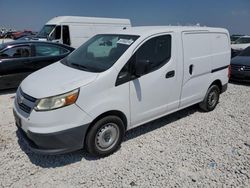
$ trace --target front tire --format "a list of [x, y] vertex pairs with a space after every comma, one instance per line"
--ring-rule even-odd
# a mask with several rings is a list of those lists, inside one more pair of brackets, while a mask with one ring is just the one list
[[104, 157], [111, 154], [117, 150], [119, 148], [124, 136], [125, 132], [125, 127], [123, 122], [119, 117], [115, 116], [107, 116], [97, 121], [91, 128], [88, 133], [86, 137], [85, 144], [87, 151], [91, 154], [95, 156]]
[[217, 105], [219, 101], [220, 94], [220, 90], [218, 86], [217, 85], [213, 85], [211, 86], [210, 86], [203, 101], [200, 103], [199, 104], [200, 108], [206, 112], [208, 112], [214, 110]]

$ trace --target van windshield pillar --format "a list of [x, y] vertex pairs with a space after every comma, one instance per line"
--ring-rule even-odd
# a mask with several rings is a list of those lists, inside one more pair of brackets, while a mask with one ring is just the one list
[[38, 34], [37, 37], [40, 38], [48, 38], [49, 36], [56, 26], [57, 25], [44, 25], [44, 26]]

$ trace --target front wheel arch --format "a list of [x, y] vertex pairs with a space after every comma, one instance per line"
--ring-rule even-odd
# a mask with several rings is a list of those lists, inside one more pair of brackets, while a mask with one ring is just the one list
[[87, 133], [86, 133], [84, 146], [87, 151], [94, 156], [100, 157], [104, 157], [109, 155], [113, 153], [118, 150], [124, 137], [125, 133], [124, 124], [120, 117], [119, 117], [115, 115], [107, 115], [97, 120], [89, 129]]
[[217, 85], [220, 91], [221, 94], [222, 90], [222, 82], [220, 80], [216, 80], [214, 81], [210, 84], [210, 85], [207, 90], [213, 85]]
[[84, 142], [85, 144], [86, 142], [86, 136], [89, 132], [91, 128], [95, 125], [96, 122], [103, 118], [107, 116], [109, 116], [113, 115], [118, 117], [123, 121], [125, 132], [127, 129], [127, 127], [128, 123], [126, 115], [122, 112], [117, 110], [112, 110], [108, 111], [104, 113], [103, 113], [98, 116], [92, 121], [88, 127], [88, 128], [85, 135]]

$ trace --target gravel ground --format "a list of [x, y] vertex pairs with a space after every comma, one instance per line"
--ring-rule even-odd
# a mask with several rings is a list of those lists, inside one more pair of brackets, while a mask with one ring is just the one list
[[221, 95], [220, 102], [215, 110], [209, 113], [200, 112], [196, 105], [194, 106], [144, 125], [128, 132], [121, 148], [111, 156], [101, 159], [91, 157], [82, 150], [68, 154], [55, 156], [41, 156], [33, 153], [27, 148], [22, 139], [16, 131], [12, 114], [13, 93], [2, 93], [0, 96], [0, 187], [7, 187], [126, 187], [250, 187], [250, 86], [230, 84], [227, 92]]

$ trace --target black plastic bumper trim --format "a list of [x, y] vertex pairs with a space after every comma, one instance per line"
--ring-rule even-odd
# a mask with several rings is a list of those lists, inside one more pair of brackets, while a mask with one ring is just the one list
[[44, 134], [36, 133], [30, 132], [32, 131], [24, 132], [19, 126], [18, 129], [28, 146], [33, 152], [41, 154], [52, 155], [61, 154], [70, 152], [81, 149], [83, 148], [84, 144], [85, 137], [89, 124], [86, 124], [81, 126], [53, 133]]

